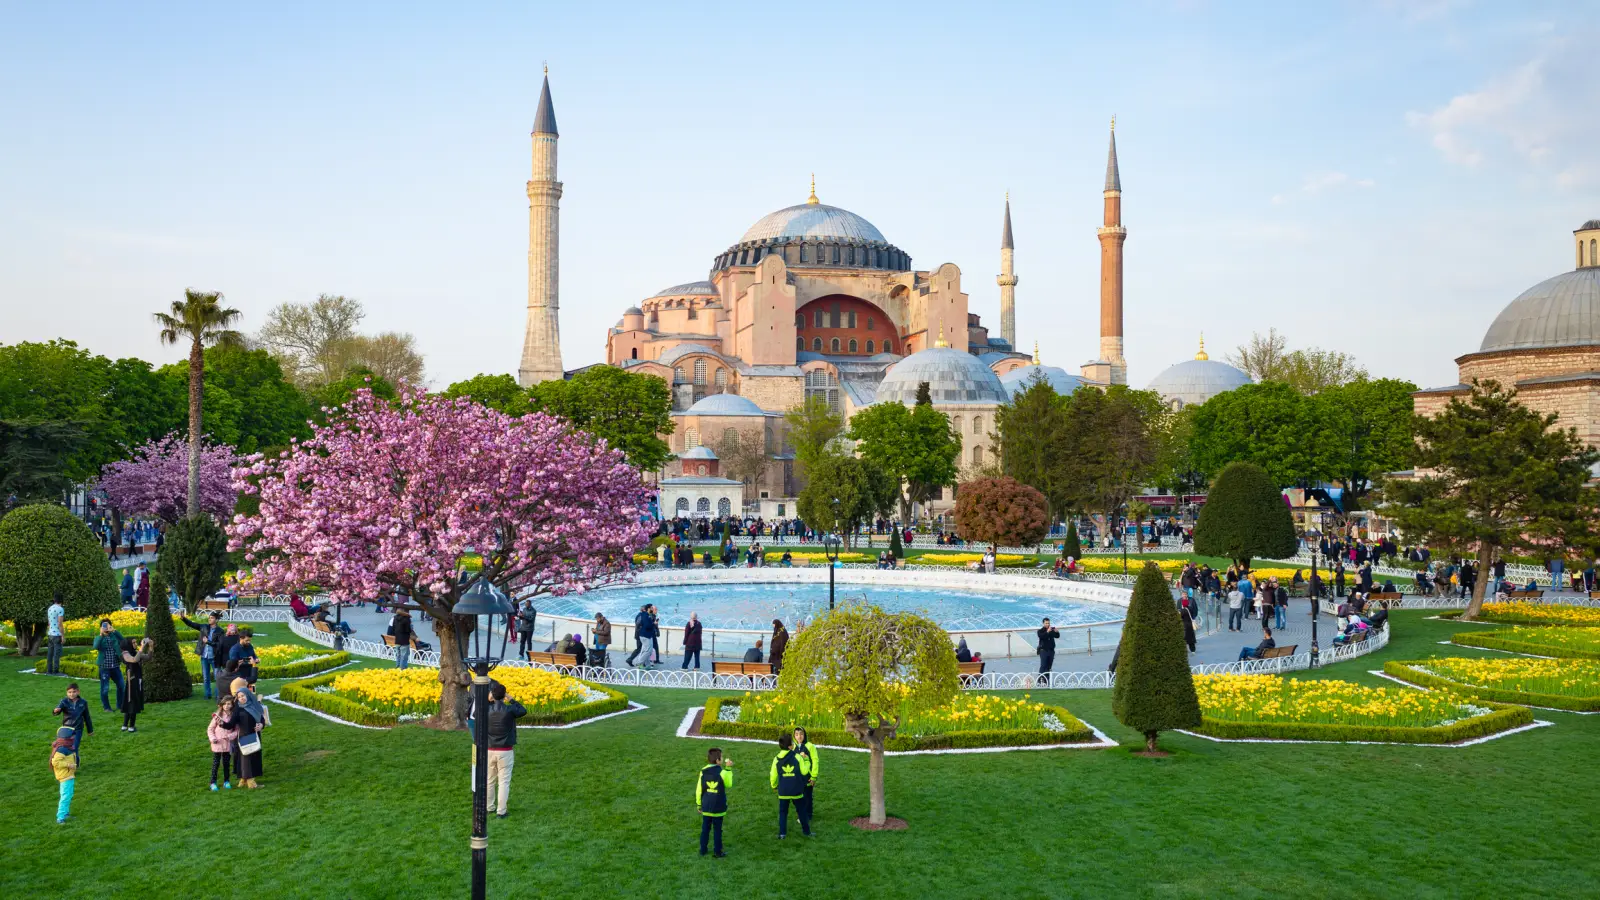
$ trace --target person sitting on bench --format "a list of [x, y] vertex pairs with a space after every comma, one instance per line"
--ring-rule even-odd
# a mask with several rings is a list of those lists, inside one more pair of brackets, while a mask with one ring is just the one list
[[1260, 659], [1265, 652], [1276, 647], [1270, 627], [1263, 626], [1263, 640], [1255, 647], [1243, 647], [1237, 660], [1242, 661], [1250, 659]]
[[764, 660], [762, 639], [757, 638], [754, 646], [746, 651], [742, 661], [749, 663], [762, 663]]
[[346, 637], [350, 636], [355, 630], [347, 622], [339, 621], [329, 621], [328, 612], [325, 606], [319, 606], [312, 615], [313, 621], [326, 624], [331, 629]]

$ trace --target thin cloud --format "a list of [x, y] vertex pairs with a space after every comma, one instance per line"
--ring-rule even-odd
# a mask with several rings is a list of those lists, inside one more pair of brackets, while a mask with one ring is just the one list
[[1375, 180], [1368, 178], [1358, 178], [1336, 170], [1310, 174], [1298, 189], [1290, 194], [1279, 193], [1272, 197], [1272, 204], [1283, 204], [1293, 196], [1313, 196], [1332, 191], [1350, 188], [1364, 189], [1374, 187]]

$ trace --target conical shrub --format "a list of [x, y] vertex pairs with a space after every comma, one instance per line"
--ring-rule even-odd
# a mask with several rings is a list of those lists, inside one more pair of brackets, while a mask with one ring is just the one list
[[1113, 692], [1113, 712], [1121, 723], [1146, 735], [1147, 748], [1154, 752], [1159, 731], [1200, 726], [1201, 713], [1189, 665], [1181, 619], [1166, 581], [1155, 564], [1148, 561], [1138, 577], [1124, 624]]
[[191, 696], [193, 689], [191, 677], [184, 664], [168, 598], [168, 586], [163, 576], [153, 571], [150, 576], [150, 603], [146, 618], [145, 635], [154, 641], [152, 656], [143, 665], [145, 698], [147, 702], [162, 702], [185, 699]]

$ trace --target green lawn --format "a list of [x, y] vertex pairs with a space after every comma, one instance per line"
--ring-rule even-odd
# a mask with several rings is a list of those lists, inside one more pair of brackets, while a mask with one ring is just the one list
[[[1578, 896], [1592, 891], [1600, 875], [1592, 813], [1600, 807], [1600, 718], [1539, 711], [1558, 725], [1464, 749], [1388, 746], [1218, 744], [1175, 734], [1162, 740], [1175, 756], [1155, 761], [1131, 757], [1126, 749], [893, 758], [886, 769], [890, 812], [912, 823], [905, 833], [863, 834], [845, 824], [866, 809], [866, 757], [825, 750], [816, 839], [775, 840], [775, 803], [766, 787], [767, 747], [729, 743], [736, 773], [725, 860], [699, 859], [691, 783], [708, 743], [672, 736], [685, 710], [704, 698], [681, 690], [634, 691], [651, 709], [568, 731], [522, 732], [510, 818], [491, 821], [490, 897], [1056, 897], [1464, 897]], [[454, 897], [466, 894], [468, 862], [467, 738], [410, 727], [384, 732], [351, 729], [279, 706], [267, 735], [263, 790], [209, 794], [204, 700], [150, 707], [136, 735], [124, 735], [111, 715], [99, 720], [97, 686], [85, 684], [100, 730], [87, 741], [71, 823], [54, 825], [55, 784], [46, 762], [54, 706], [65, 682], [16, 672], [29, 662], [0, 655], [0, 897], [108, 896], [198, 896], [204, 883], [247, 880], [255, 897]], [[1437, 645], [1461, 626], [1398, 610], [1392, 645], [1376, 656], [1317, 675], [1385, 684], [1364, 673], [1382, 660], [1479, 653]], [[1109, 692], [1039, 692], [1129, 746], [1138, 740], [1111, 717]], [[274, 642], [288, 639], [283, 626], [262, 628]]]

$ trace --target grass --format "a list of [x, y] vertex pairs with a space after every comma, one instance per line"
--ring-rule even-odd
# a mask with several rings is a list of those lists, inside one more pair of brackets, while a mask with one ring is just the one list
[[1510, 629], [1459, 633], [1452, 636], [1452, 641], [1459, 645], [1481, 647], [1559, 658], [1600, 659], [1600, 628], [1554, 626], [1550, 627], [1514, 627]]
[[[905, 833], [864, 834], [847, 827], [846, 818], [866, 812], [866, 755], [825, 750], [815, 840], [776, 842], [765, 769], [773, 750], [753, 744], [727, 743], [738, 775], [727, 825], [728, 860], [700, 860], [690, 784], [710, 743], [673, 736], [686, 708], [705, 701], [700, 691], [629, 690], [651, 709], [565, 731], [522, 732], [510, 818], [490, 821], [490, 896], [515, 899], [575, 894], [681, 898], [1013, 896], [1024, 897], [1464, 897], [1580, 896], [1591, 891], [1600, 873], [1592, 844], [1600, 718], [1540, 712], [1553, 726], [1463, 749], [1387, 746], [1218, 744], [1181, 735], [1163, 735], [1167, 760], [1135, 759], [1139, 736], [1115, 723], [1105, 691], [1033, 692], [1033, 700], [1066, 707], [1124, 744], [1123, 748], [895, 758], [887, 765], [888, 810], [912, 823]], [[246, 864], [253, 897], [463, 897], [469, 880], [467, 738], [413, 726], [364, 732], [279, 706], [267, 735], [263, 791], [209, 794], [204, 699], [150, 706], [132, 736], [97, 715], [98, 733], [87, 741], [72, 823], [54, 826], [55, 783], [45, 761], [61, 680], [17, 673], [33, 661], [0, 654], [0, 860], [0, 896], [122, 896], [133, 883], [146, 896], [194, 896], [203, 880]], [[1403, 610], [1392, 615], [1396, 636], [1376, 657], [1313, 674], [1377, 687], [1387, 683], [1365, 673], [1383, 660], [1480, 653], [1437, 645], [1461, 627]], [[1353, 835], [1382, 837], [1382, 853], [1351, 853]], [[270, 641], [294, 640], [283, 626], [265, 626]]]

